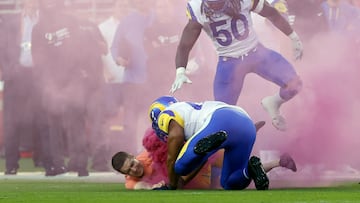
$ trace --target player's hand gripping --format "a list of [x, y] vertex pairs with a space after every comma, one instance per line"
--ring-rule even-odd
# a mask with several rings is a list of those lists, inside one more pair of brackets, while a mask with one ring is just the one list
[[180, 89], [183, 84], [186, 83], [192, 83], [192, 81], [186, 76], [185, 69], [184, 67], [180, 67], [176, 69], [176, 76], [175, 80], [172, 85], [170, 92], [170, 93], [174, 93], [176, 90]]
[[163, 188], [167, 186], [165, 182], [166, 181], [161, 180], [163, 181], [161, 181], [158, 183], [152, 185], [151, 188], [153, 190], [160, 190], [160, 188]]
[[294, 56], [295, 60], [300, 60], [302, 58], [303, 52], [303, 46], [301, 41], [299, 37], [295, 31], [293, 31], [289, 36], [292, 41], [293, 51]]

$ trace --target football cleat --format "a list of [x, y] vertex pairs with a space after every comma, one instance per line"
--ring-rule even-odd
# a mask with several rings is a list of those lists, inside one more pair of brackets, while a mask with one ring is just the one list
[[45, 176], [55, 176], [67, 173], [68, 172], [66, 167], [62, 166], [60, 167], [51, 167], [48, 169], [46, 169], [45, 174]]
[[224, 131], [219, 131], [219, 132], [209, 135], [199, 140], [196, 144], [194, 148], [194, 151], [196, 154], [203, 155], [219, 147], [227, 138], [227, 133]]
[[294, 172], [298, 171], [297, 170], [296, 164], [292, 157], [289, 154], [285, 153], [280, 156], [280, 162], [279, 162], [281, 167], [287, 168], [293, 171]]
[[275, 128], [281, 131], [286, 131], [287, 127], [286, 121], [285, 118], [280, 115], [278, 115], [278, 116], [272, 119], [272, 123]]
[[266, 112], [269, 114], [272, 119], [272, 123], [275, 128], [281, 131], [285, 131], [287, 128], [286, 121], [284, 117], [280, 115], [280, 109], [279, 111], [280, 105], [281, 104], [276, 103], [273, 98], [272, 96], [269, 96], [262, 99], [261, 104]]
[[82, 170], [78, 170], [78, 177], [85, 177], [89, 176], [89, 174], [88, 170], [84, 169]]
[[8, 175], [16, 175], [17, 173], [17, 169], [16, 168], [12, 168], [10, 169], [6, 169], [5, 173], [3, 174]]
[[249, 175], [253, 180], [255, 184], [256, 189], [259, 190], [268, 190], [269, 186], [269, 180], [265, 171], [261, 163], [260, 158], [256, 157], [257, 156], [252, 156], [249, 161], [248, 166], [248, 171]]

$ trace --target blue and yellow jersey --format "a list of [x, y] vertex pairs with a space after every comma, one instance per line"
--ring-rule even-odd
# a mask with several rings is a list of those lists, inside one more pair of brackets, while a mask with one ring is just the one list
[[[168, 134], [170, 121], [173, 120], [177, 122], [181, 126], [184, 128], [185, 137], [185, 141], [189, 139], [204, 127], [210, 120], [212, 113], [217, 109], [224, 107], [228, 107], [231, 106], [223, 102], [215, 101], [206, 101], [202, 103], [182, 102], [175, 103], [168, 107], [159, 114], [158, 121], [158, 126], [164, 133]], [[247, 115], [247, 113], [239, 107], [233, 106], [231, 107], [239, 109]]]

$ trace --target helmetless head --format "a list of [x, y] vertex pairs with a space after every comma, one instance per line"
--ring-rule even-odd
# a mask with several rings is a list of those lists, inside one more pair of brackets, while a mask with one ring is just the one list
[[135, 177], [142, 177], [144, 173], [144, 167], [139, 160], [137, 160], [134, 156], [129, 154], [125, 152], [117, 152], [112, 158], [112, 165], [115, 170], [123, 174]]

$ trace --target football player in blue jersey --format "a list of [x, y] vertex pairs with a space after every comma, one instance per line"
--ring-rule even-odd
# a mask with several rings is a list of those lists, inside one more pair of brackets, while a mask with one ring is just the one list
[[[237, 106], [231, 105], [218, 101], [206, 101], [202, 103], [182, 102], [178, 102], [174, 97], [168, 96], [162, 96], [154, 101], [150, 107], [149, 113], [153, 128], [160, 139], [167, 143], [168, 149], [167, 160], [168, 184], [160, 189], [176, 189], [182, 186], [180, 176], [185, 176], [190, 175], [195, 172], [206, 163], [207, 159], [219, 150], [224, 148], [224, 154], [220, 181], [223, 188], [227, 190], [240, 190], [245, 189], [253, 179], [257, 190], [266, 190], [269, 186], [269, 180], [259, 158], [255, 156], [250, 157], [256, 137], [256, 130], [262, 126], [256, 126], [245, 110]], [[296, 167], [294, 162], [290, 159], [291, 165], [286, 167], [296, 171]]]
[[189, 54], [203, 29], [211, 39], [215, 47], [219, 57], [213, 87], [214, 100], [222, 101], [235, 106], [242, 89], [245, 76], [249, 73], [254, 73], [269, 81], [274, 83], [280, 87], [280, 91], [272, 96], [265, 97], [261, 102], [264, 108], [268, 113], [272, 119], [272, 123], [278, 130], [286, 130], [286, 123], [284, 118], [280, 112], [280, 106], [284, 103], [293, 98], [301, 89], [302, 83], [300, 78], [294, 69], [293, 65], [280, 54], [263, 46], [260, 42], [254, 30], [251, 17], [251, 12], [256, 13], [268, 19], [277, 28], [291, 39], [295, 59], [301, 59], [303, 52], [303, 47], [299, 37], [288, 22], [277, 10], [264, 0], [189, 0], [187, 6], [187, 15], [189, 20], [184, 29], [177, 50], [175, 62], [176, 62], [176, 77], [170, 92], [173, 93], [185, 83], [191, 83], [185, 72]]

